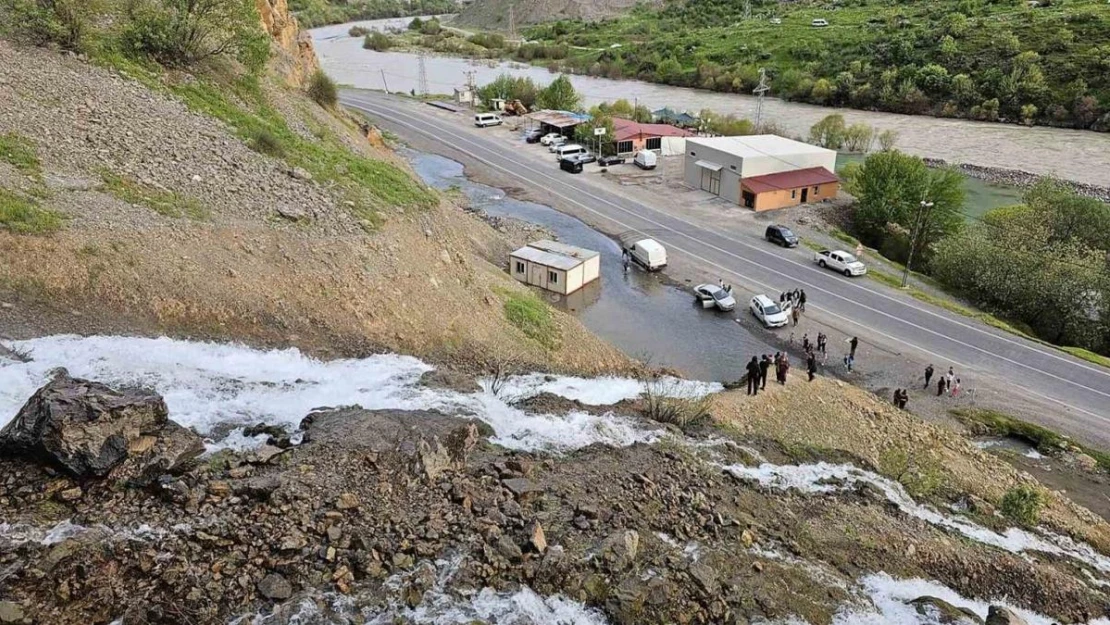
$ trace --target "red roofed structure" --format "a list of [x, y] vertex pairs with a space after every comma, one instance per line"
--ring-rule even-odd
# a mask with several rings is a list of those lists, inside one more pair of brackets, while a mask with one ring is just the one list
[[825, 167], [811, 167], [749, 177], [740, 179], [742, 200], [742, 204], [758, 211], [769, 210], [829, 199], [835, 197], [839, 188], [839, 178]]
[[695, 133], [667, 124], [642, 123], [620, 118], [613, 118], [614, 132], [613, 140], [618, 154], [631, 154], [643, 149], [659, 151], [662, 149], [662, 137], [692, 137]]

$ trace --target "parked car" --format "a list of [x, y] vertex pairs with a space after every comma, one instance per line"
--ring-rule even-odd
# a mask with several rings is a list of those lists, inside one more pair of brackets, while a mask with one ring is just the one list
[[587, 150], [583, 152], [578, 154], [577, 156], [581, 162], [586, 163], [590, 163], [597, 162], [598, 158], [597, 155]]
[[579, 159], [578, 155], [576, 155], [560, 159], [559, 162], [560, 169], [567, 172], [576, 174], [583, 172], [583, 164]]
[[540, 140], [541, 144], [546, 146], [550, 145], [553, 140], [558, 139], [563, 139], [565, 142], [565, 138], [559, 133], [552, 132], [542, 136]]
[[531, 144], [535, 143], [540, 142], [544, 134], [542, 130], [537, 129], [533, 129], [525, 132], [523, 136], [526, 142]]
[[641, 150], [635, 154], [633, 162], [634, 164], [642, 169], [649, 170], [654, 169], [657, 164], [657, 155], [653, 152], [649, 150]]
[[814, 260], [820, 267], [831, 269], [850, 277], [864, 275], [867, 271], [866, 266], [853, 255], [847, 252], [838, 250], [823, 250], [815, 253]]
[[774, 25], [780, 25], [782, 22], [781, 18], [774, 17], [776, 18], [770, 18], [770, 23]]
[[642, 239], [633, 243], [624, 250], [630, 255], [631, 259], [644, 267], [649, 271], [656, 271], [666, 266], [667, 262], [667, 256], [665, 248], [660, 244], [652, 239]]
[[597, 163], [601, 166], [609, 166], [621, 164], [625, 163], [626, 158], [614, 155], [609, 156], [604, 156], [598, 159]]
[[548, 146], [549, 152], [556, 153], [561, 146], [566, 145], [569, 141], [564, 137], [561, 136], [554, 138], [547, 144]]
[[474, 116], [474, 117], [476, 127], [485, 127], [503, 124], [503, 121], [499, 115], [491, 113], [481, 113]]
[[825, 27], [829, 26], [829, 22], [825, 19], [820, 18], [811, 20], [811, 27]]
[[703, 308], [716, 308], [722, 311], [731, 311], [735, 309], [736, 302], [731, 292], [717, 285], [711, 284], [698, 284], [693, 290], [696, 299], [701, 304]]
[[796, 247], [799, 242], [798, 237], [788, 228], [784, 226], [775, 224], [767, 227], [765, 234], [766, 240], [784, 247]]
[[558, 146], [553, 150], [555, 152], [557, 160], [574, 155], [585, 154], [589, 151], [585, 147], [579, 144], [571, 143]]
[[771, 328], [781, 327], [786, 326], [789, 320], [789, 316], [786, 311], [779, 306], [779, 304], [765, 295], [761, 294], [754, 297], [750, 300], [749, 309], [753, 316], [758, 320], [766, 327]]

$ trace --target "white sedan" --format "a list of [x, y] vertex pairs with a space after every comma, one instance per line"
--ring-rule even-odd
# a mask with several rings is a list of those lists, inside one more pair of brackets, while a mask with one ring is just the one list
[[771, 328], [782, 327], [787, 325], [789, 321], [788, 309], [781, 308], [778, 303], [766, 296], [761, 294], [752, 298], [750, 302], [750, 312], [766, 327]]
[[709, 284], [701, 284], [694, 287], [694, 295], [703, 308], [716, 308], [722, 311], [730, 311], [735, 308], [736, 302], [731, 292], [717, 285]]
[[545, 146], [550, 145], [552, 141], [558, 138], [563, 138], [560, 133], [548, 133], [540, 138], [540, 143]]

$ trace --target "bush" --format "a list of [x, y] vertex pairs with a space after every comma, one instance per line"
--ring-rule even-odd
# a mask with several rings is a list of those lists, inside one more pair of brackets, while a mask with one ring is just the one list
[[285, 150], [281, 141], [275, 134], [268, 130], [264, 129], [257, 129], [251, 133], [248, 143], [248, 147], [253, 150], [260, 153], [279, 158], [285, 156]]
[[363, 48], [381, 52], [389, 49], [392, 45], [392, 41], [390, 37], [379, 31], [374, 31], [365, 37], [363, 45]]
[[130, 54], [148, 57], [168, 67], [187, 67], [215, 57], [234, 57], [254, 72], [262, 68], [269, 55], [270, 39], [259, 26], [259, 16], [253, 0], [138, 0], [129, 9], [130, 19], [125, 26], [120, 40]]
[[504, 48], [505, 44], [504, 36], [498, 34], [484, 33], [477, 33], [468, 38], [470, 42], [488, 49], [499, 49]]
[[1044, 496], [1037, 488], [1027, 485], [1021, 485], [1008, 490], [1001, 501], [1000, 510], [1004, 515], [1014, 521], [1027, 526], [1032, 526], [1037, 524], [1040, 512], [1044, 505]]
[[326, 73], [321, 70], [317, 70], [310, 79], [307, 92], [310, 97], [320, 105], [326, 107], [334, 107], [338, 101], [338, 89], [335, 83]]
[[679, 383], [674, 381], [666, 381], [656, 378], [646, 383], [643, 395], [642, 416], [658, 422], [676, 425], [684, 430], [705, 423], [711, 419], [713, 400], [711, 395], [691, 395], [680, 390]]
[[[67, 50], [80, 51], [86, 38], [89, 16], [95, 9], [92, 3], [78, 0], [12, 0], [7, 8], [10, 13], [10, 26], [13, 34], [36, 45], [55, 44]], [[0, 18], [5, 14], [0, 11]]]
[[349, 36], [356, 38], [365, 36], [371, 32], [370, 30], [364, 27], [358, 26], [352, 26], [348, 32]]

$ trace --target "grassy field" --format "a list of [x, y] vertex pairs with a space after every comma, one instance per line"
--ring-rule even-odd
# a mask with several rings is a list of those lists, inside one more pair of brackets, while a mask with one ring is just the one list
[[[1057, 124], [1110, 129], [1110, 117], [1097, 122], [1110, 105], [1110, 57], [1104, 44], [1110, 40], [1110, 12], [1102, 0], [1073, 0], [1030, 7], [1024, 2], [991, 3], [978, 0], [940, 0], [935, 2], [899, 3], [871, 0], [850, 0], [842, 2], [753, 3], [751, 18], [744, 18], [743, 4], [711, 0], [691, 0], [658, 8], [640, 7], [625, 17], [598, 22], [560, 21], [533, 27], [526, 32], [527, 39], [593, 50], [562, 61], [579, 71], [616, 78], [631, 77], [669, 84], [733, 92], [751, 92], [762, 66], [771, 76], [771, 95], [808, 102], [917, 113]], [[829, 27], [811, 27], [812, 19], [827, 19]]]

